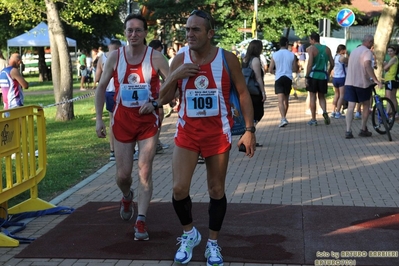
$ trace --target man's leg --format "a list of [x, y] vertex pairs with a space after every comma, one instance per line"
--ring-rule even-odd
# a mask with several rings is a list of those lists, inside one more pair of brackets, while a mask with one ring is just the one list
[[370, 105], [370, 100], [368, 100], [363, 102], [362, 101], [363, 106], [362, 121], [362, 128], [360, 128], [364, 131], [366, 131], [368, 118], [370, 113], [369, 109]]
[[[138, 195], [138, 215], [146, 215], [152, 196], [153, 189], [152, 174], [152, 170], [153, 162], [156, 150], [156, 147], [158, 139], [158, 133], [152, 137], [147, 139], [138, 141], [138, 146], [140, 151], [140, 155], [138, 161], [139, 184]], [[132, 156], [129, 157], [132, 158]]]
[[110, 153], [111, 151], [110, 157], [110, 161], [115, 160], [114, 137], [112, 128], [113, 118], [113, 113], [111, 112], [109, 112], [109, 117], [110, 121], [109, 126], [109, 130], [108, 134], [110, 147]]
[[286, 107], [285, 98], [286, 98], [284, 94], [285, 93], [278, 93], [278, 107], [280, 112], [281, 118], [282, 119], [284, 119], [286, 116]]
[[[229, 157], [229, 151], [225, 152], [225, 153], [212, 156], [206, 158], [207, 176], [208, 188], [208, 192], [212, 203], [212, 200], [223, 200], [225, 197], [225, 181], [227, 172], [227, 168]], [[225, 212], [226, 206], [220, 203], [219, 209], [212, 211], [212, 206], [209, 207], [210, 223], [209, 234], [209, 239], [216, 240], [222, 224]]]
[[135, 143], [123, 143], [115, 139], [114, 142], [115, 153], [116, 167], [116, 182], [121, 191], [123, 195], [121, 202], [120, 215], [123, 220], [129, 220], [133, 217], [134, 213], [133, 204], [133, 192], [131, 188], [132, 182], [132, 176], [131, 176], [133, 164], [133, 151]]
[[183, 228], [183, 234], [180, 238], [180, 246], [175, 255], [174, 261], [182, 264], [186, 264], [191, 260], [193, 248], [201, 242], [201, 236], [197, 230], [193, 225], [192, 212], [192, 204], [189, 192], [192, 178], [198, 159], [198, 153], [190, 150], [175, 146], [173, 154], [173, 195], [172, 200], [174, 209]]
[[225, 193], [225, 182], [229, 157], [229, 151], [224, 153], [208, 157], [206, 162], [207, 172], [208, 192], [210, 196], [210, 201], [208, 210], [209, 216], [209, 236], [206, 247], [205, 256], [207, 259], [207, 265], [223, 265], [223, 258], [220, 252], [220, 248], [217, 242], [219, 233], [221, 229], [227, 208], [227, 201]]
[[346, 130], [347, 132], [351, 132], [351, 128], [353, 117], [354, 110], [356, 103], [354, 102], [350, 102], [349, 100], [348, 105], [348, 106], [346, 114]]
[[309, 104], [311, 112], [312, 120], [316, 120], [316, 93], [312, 92], [309, 92]]

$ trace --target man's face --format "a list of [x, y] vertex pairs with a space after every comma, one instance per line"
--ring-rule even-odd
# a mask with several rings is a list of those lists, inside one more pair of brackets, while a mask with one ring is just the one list
[[141, 20], [137, 19], [132, 19], [126, 22], [125, 35], [130, 45], [135, 46], [139, 45], [144, 44], [144, 40], [147, 35], [147, 31], [144, 28], [144, 24]]
[[366, 42], [365, 41], [365, 46], [370, 49], [371, 49], [371, 48], [374, 44], [374, 39], [372, 39], [370, 40]]
[[207, 30], [207, 26], [210, 22], [205, 18], [200, 17], [196, 15], [193, 15], [188, 18], [186, 25], [186, 37], [188, 45], [190, 49], [195, 50], [202, 47], [202, 46], [206, 44], [213, 35], [213, 30]]

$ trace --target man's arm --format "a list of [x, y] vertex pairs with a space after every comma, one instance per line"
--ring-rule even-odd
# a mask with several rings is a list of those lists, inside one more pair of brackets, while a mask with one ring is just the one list
[[97, 62], [97, 64], [96, 73], [94, 81], [94, 85], [96, 86], [96, 83], [99, 82], [103, 71], [103, 67], [102, 58], [104, 57], [100, 56]]
[[331, 74], [331, 72], [334, 68], [334, 64], [335, 66], [334, 60], [332, 56], [332, 54], [330, 48], [326, 46], [326, 52], [328, 56], [329, 60], [329, 68], [327, 73], [327, 77], [329, 77]]
[[365, 69], [367, 73], [380, 88], [382, 88], [382, 84], [377, 78], [374, 72], [374, 70], [371, 63], [371, 60], [367, 60], [363, 62]]
[[109, 55], [107, 60], [104, 66], [100, 81], [97, 87], [95, 94], [96, 121], [96, 132], [98, 137], [103, 138], [106, 136], [105, 125], [102, 118], [103, 111], [105, 99], [105, 92], [111, 78], [112, 78], [116, 63], [118, 54], [118, 50], [112, 51]]
[[271, 61], [269, 67], [269, 72], [274, 75], [275, 73], [275, 62], [272, 56]]
[[16, 69], [14, 66], [10, 72], [11, 79], [12, 78], [18, 81], [18, 82], [24, 90], [29, 88], [29, 83], [25, 80], [20, 72], [17, 68]]
[[314, 54], [316, 49], [317, 52], [317, 50], [313, 45], [307, 48], [308, 58], [308, 62], [307, 67], [306, 76], [310, 76], [309, 75], [311, 72], [313, 64], [315, 54]]
[[153, 53], [152, 61], [153, 65], [157, 71], [160, 76], [161, 76], [163, 80], [165, 80], [169, 72], [169, 66], [168, 62], [164, 56], [163, 55], [163, 54], [158, 51], [154, 50]]
[[[236, 56], [230, 52], [224, 51], [226, 60], [230, 71], [231, 78], [237, 90], [239, 96], [241, 109], [245, 122], [247, 128], [254, 126], [254, 113], [252, 101], [246, 85], [244, 76], [243, 76], [239, 62]], [[245, 131], [244, 135], [238, 140], [237, 146], [244, 144], [246, 147], [246, 156], [253, 157], [255, 150], [255, 146], [256, 140], [255, 135], [249, 131]]]
[[167, 77], [165, 81], [162, 85], [160, 92], [160, 97], [158, 101], [158, 105], [161, 106], [168, 103], [174, 99], [177, 87], [178, 80], [194, 76], [198, 73], [200, 69], [198, 65], [190, 63], [183, 64], [184, 54], [177, 54], [173, 59], [171, 63]]
[[299, 73], [299, 62], [298, 58], [294, 55], [294, 59], [292, 65], [292, 72], [295, 73]]

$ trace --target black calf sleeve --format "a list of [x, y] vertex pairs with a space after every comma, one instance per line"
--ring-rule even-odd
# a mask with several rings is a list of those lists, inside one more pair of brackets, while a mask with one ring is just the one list
[[181, 225], [185, 226], [186, 225], [191, 224], [193, 220], [192, 217], [192, 211], [191, 213], [192, 207], [192, 202], [190, 196], [187, 196], [185, 199], [176, 201], [172, 195], [172, 200], [174, 209], [180, 221]]
[[225, 194], [222, 198], [218, 200], [210, 198], [210, 201], [208, 209], [209, 219], [209, 229], [215, 231], [220, 231], [225, 215], [227, 207], [227, 200]]

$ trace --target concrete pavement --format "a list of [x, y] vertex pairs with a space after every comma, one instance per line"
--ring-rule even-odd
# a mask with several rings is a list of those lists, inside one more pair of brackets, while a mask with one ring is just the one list
[[[305, 94], [300, 95], [299, 99], [291, 100], [287, 117], [289, 124], [283, 128], [278, 127], [280, 119], [273, 87], [273, 77], [269, 74], [265, 77], [267, 88], [267, 100], [265, 104], [265, 114], [262, 120], [257, 126], [257, 141], [264, 146], [257, 149], [255, 157], [250, 159], [239, 153], [236, 144], [237, 136], [235, 136], [231, 153], [226, 184], [226, 194], [228, 202], [300, 205], [357, 206], [398, 207], [399, 197], [398, 162], [398, 150], [399, 128], [396, 124], [392, 131], [393, 142], [388, 142], [386, 135], [380, 135], [373, 130], [370, 119], [368, 127], [373, 134], [369, 139], [356, 136], [360, 129], [360, 121], [353, 121], [354, 139], [345, 140], [345, 119], [331, 119], [331, 125], [324, 125], [322, 116], [318, 115], [319, 126], [307, 126], [310, 116], [305, 114]], [[110, 162], [85, 180], [51, 201], [57, 205], [77, 208], [90, 201], [120, 201], [121, 195], [114, 181], [115, 167], [114, 163]], [[154, 184], [153, 201], [171, 202], [172, 195], [171, 180], [171, 157], [174, 145], [173, 138], [177, 114], [172, 114], [171, 118], [165, 118], [160, 138], [162, 143], [169, 144], [170, 148], [155, 158], [153, 174]], [[26, 245], [22, 244], [16, 248], [0, 248], [0, 264], [9, 266], [26, 265], [72, 266], [115, 265], [173, 265], [172, 259], [168, 261], [87, 260], [37, 259], [18, 259], [14, 258]], [[32, 220], [20, 235], [31, 237], [39, 237], [63, 220], [66, 216], [47, 216]], [[192, 184], [191, 195], [194, 202], [208, 202], [205, 165], [197, 165]], [[133, 188], [137, 188], [137, 167], [135, 163], [133, 173], [134, 181]], [[237, 266], [242, 264], [225, 262], [226, 266]], [[192, 262], [188, 265], [205, 265], [205, 261], [202, 263]], [[284, 264], [262, 264], [267, 266], [288, 265]], [[246, 262], [245, 266], [253, 266]]]

